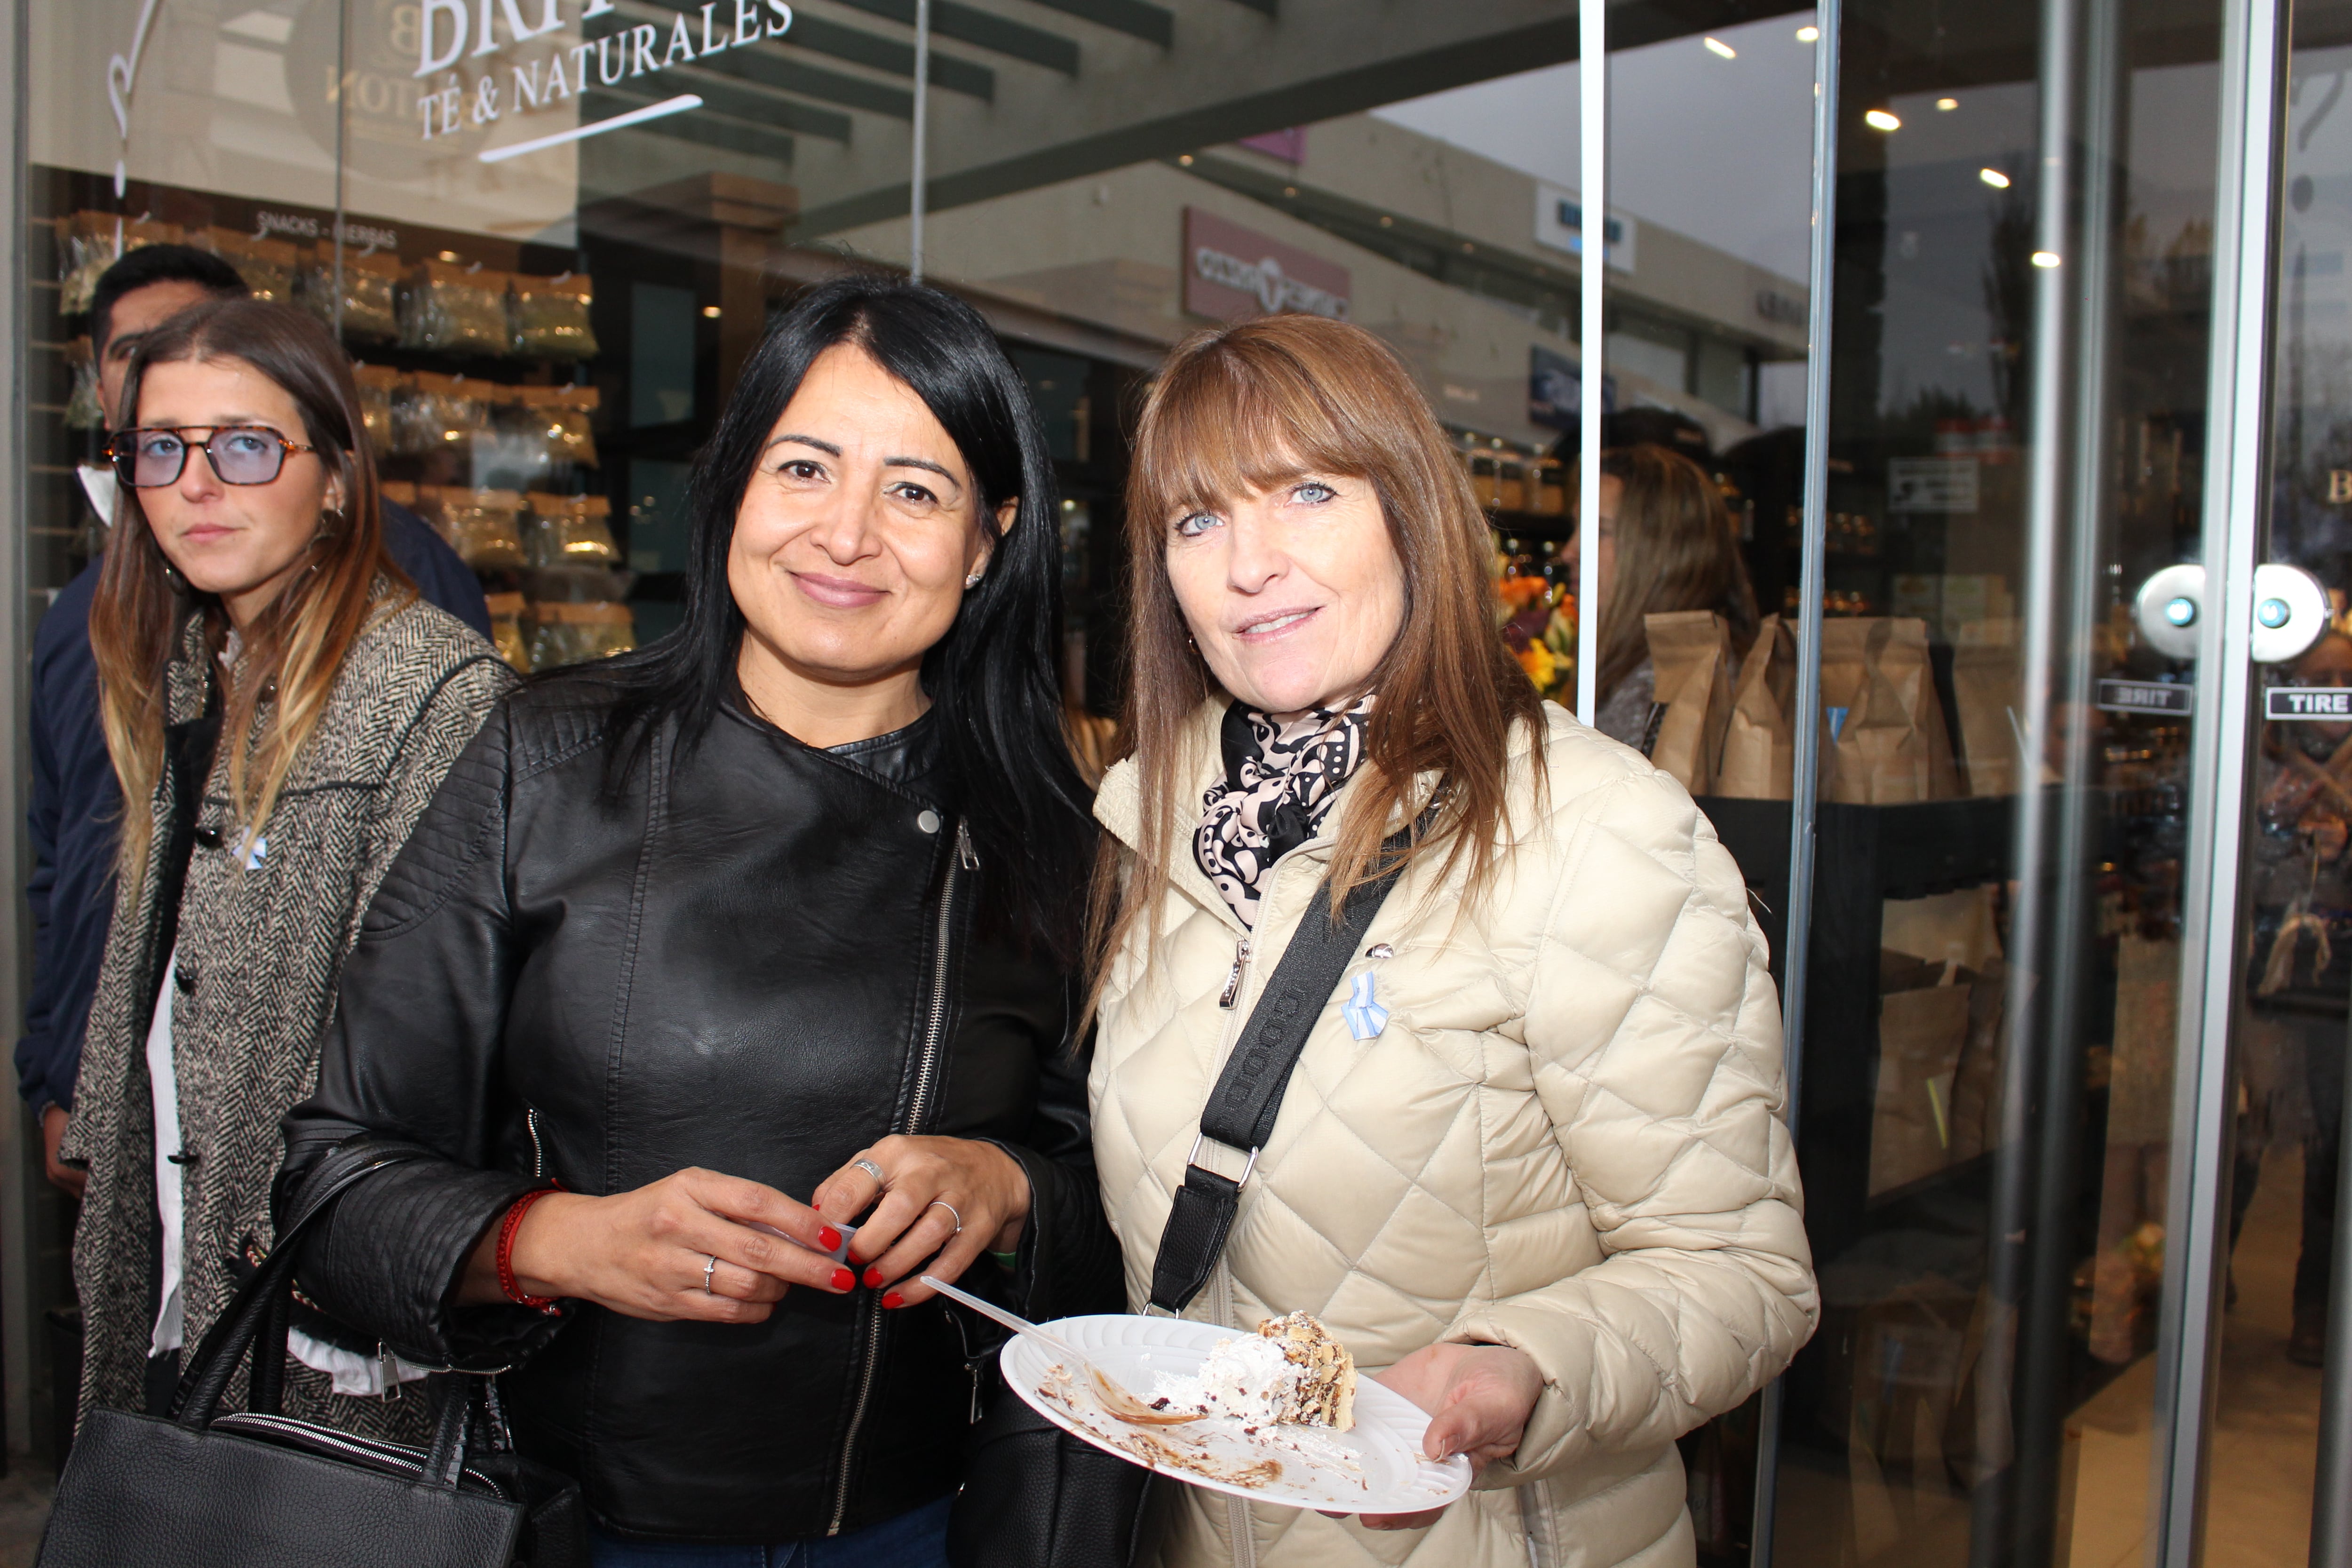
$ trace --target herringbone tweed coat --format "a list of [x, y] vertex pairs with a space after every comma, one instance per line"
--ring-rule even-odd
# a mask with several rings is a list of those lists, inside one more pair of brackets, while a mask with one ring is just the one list
[[[317, 730], [289, 776], [249, 867], [227, 804], [228, 738], [217, 747], [198, 813], [180, 911], [173, 1033], [184, 1164], [185, 1345], [192, 1351], [236, 1290], [229, 1258], [270, 1246], [269, 1191], [282, 1155], [279, 1118], [312, 1090], [335, 979], [377, 885], [453, 762], [515, 678], [486, 642], [449, 615], [415, 598], [367, 626], [349, 651]], [[139, 885], [120, 893], [92, 1010], [64, 1158], [87, 1162], [90, 1174], [73, 1250], [85, 1329], [81, 1406], [140, 1410], [161, 1265], [153, 1187], [154, 1131], [145, 1046], [163, 963], [162, 884], [174, 808], [168, 776], [150, 802], [155, 852]], [[286, 1411], [379, 1436], [418, 1436], [427, 1401], [356, 1399], [331, 1394], [325, 1376], [289, 1362]], [[168, 723], [184, 723], [205, 714], [215, 674], [195, 621], [169, 671]]]

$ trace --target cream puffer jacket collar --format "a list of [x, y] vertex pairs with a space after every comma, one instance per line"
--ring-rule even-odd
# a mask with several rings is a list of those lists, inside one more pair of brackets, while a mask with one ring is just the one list
[[[1187, 1488], [1163, 1515], [1157, 1552], [1165, 1568], [1355, 1568], [1376, 1563], [1454, 1568], [1665, 1568], [1695, 1560], [1676, 1436], [1739, 1404], [1785, 1367], [1819, 1313], [1792, 1148], [1779, 1115], [1784, 1087], [1778, 1001], [1738, 869], [1683, 789], [1640, 755], [1546, 706], [1547, 787], [1538, 795], [1529, 734], [1510, 758], [1513, 844], [1488, 894], [1473, 905], [1431, 868], [1411, 870], [1392, 891], [1310, 1037], [1248, 1185], [1221, 1268], [1185, 1315], [1242, 1328], [1291, 1309], [1316, 1312], [1371, 1372], [1437, 1341], [1507, 1343], [1533, 1357], [1547, 1383], [1519, 1449], [1426, 1531], [1399, 1535]], [[1159, 1239], [1215, 1075], [1328, 869], [1328, 835], [1287, 855], [1266, 878], [1256, 931], [1245, 931], [1198, 868], [1181, 832], [1156, 942], [1140, 930], [1111, 961], [1090, 1085], [1103, 1200], [1123, 1247], [1129, 1305], [1141, 1310]], [[1217, 766], [1218, 704], [1209, 704], [1188, 731], [1180, 811], [1191, 812]], [[1103, 781], [1096, 815], [1133, 852], [1141, 825], [1138, 773], [1123, 763]], [[1390, 1020], [1376, 1038], [1354, 1040], [1339, 1004], [1367, 968]], [[1209, 1145], [1202, 1159], [1238, 1176], [1244, 1156]], [[1244, 967], [1234, 1006], [1219, 1006], [1238, 955]]]

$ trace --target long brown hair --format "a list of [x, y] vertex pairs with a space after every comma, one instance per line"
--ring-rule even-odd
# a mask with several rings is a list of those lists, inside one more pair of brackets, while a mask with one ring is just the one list
[[1132, 627], [1122, 739], [1141, 767], [1142, 821], [1138, 862], [1121, 894], [1116, 844], [1105, 837], [1094, 899], [1097, 952], [1108, 959], [1145, 910], [1154, 931], [1169, 880], [1169, 858], [1186, 836], [1178, 820], [1182, 735], [1214, 685], [1178, 606], [1164, 559], [1174, 518], [1316, 471], [1360, 478], [1375, 489], [1403, 576], [1404, 611], [1400, 632], [1367, 684], [1378, 695], [1366, 733], [1366, 760], [1339, 828], [1331, 880], [1335, 900], [1371, 875], [1391, 817], [1419, 813], [1423, 776], [1434, 776], [1444, 797], [1437, 824], [1405, 852], [1408, 860], [1442, 849], [1444, 873], [1467, 858], [1471, 898], [1485, 885], [1505, 816], [1507, 754], [1514, 725], [1542, 725], [1540, 699], [1496, 636], [1489, 526], [1428, 404], [1395, 355], [1367, 331], [1327, 319], [1292, 313], [1192, 335], [1174, 350], [1142, 406], [1128, 498]]
[[[259, 837], [298, 756], [315, 731], [351, 645], [372, 621], [405, 605], [415, 592], [383, 544], [378, 482], [349, 362], [323, 326], [288, 304], [237, 299], [198, 307], [168, 321], [142, 343], [128, 372], [119, 425], [133, 426], [145, 371], [156, 363], [229, 359], [246, 363], [289, 394], [302, 415], [304, 439], [341, 486], [342, 512], [323, 514], [310, 563], [244, 632], [237, 674], [223, 703], [221, 743], [227, 751], [229, 802], [246, 838]], [[90, 615], [90, 637], [100, 685], [100, 719], [125, 802], [120, 861], [125, 885], [135, 887], [143, 874], [152, 830], [150, 804], [163, 771], [169, 666], [177, 656], [189, 616], [204, 617], [207, 666], [225, 645], [230, 623], [216, 595], [194, 593], [164, 556], [145, 517], [139, 490], [125, 482]], [[389, 597], [376, 596], [379, 577], [394, 584]]]
[[1711, 477], [1691, 459], [1654, 443], [1603, 452], [1601, 472], [1620, 479], [1622, 489], [1613, 525], [1613, 573], [1599, 624], [1597, 697], [1602, 701], [1649, 656], [1644, 618], [1647, 614], [1705, 609], [1722, 615], [1729, 624], [1735, 652], [1744, 656], [1758, 633], [1758, 610], [1728, 508]]

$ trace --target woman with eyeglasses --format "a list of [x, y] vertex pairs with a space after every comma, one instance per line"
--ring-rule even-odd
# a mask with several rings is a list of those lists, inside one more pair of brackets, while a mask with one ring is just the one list
[[[312, 1088], [334, 980], [374, 889], [446, 771], [513, 678], [486, 641], [422, 599], [385, 551], [375, 473], [349, 363], [327, 331], [298, 308], [243, 300], [200, 307], [157, 328], [131, 364], [111, 452], [124, 499], [90, 616], [103, 727], [125, 801], [119, 891], [63, 1156], [90, 1173], [73, 1256], [85, 1326], [81, 1405], [163, 1411], [191, 1351], [271, 1241], [270, 1191], [281, 1152], [278, 1120]], [[332, 1341], [322, 1321], [298, 1321], [285, 1387], [286, 1413], [381, 1436], [419, 1436], [428, 1401], [383, 1398], [405, 1369]]]

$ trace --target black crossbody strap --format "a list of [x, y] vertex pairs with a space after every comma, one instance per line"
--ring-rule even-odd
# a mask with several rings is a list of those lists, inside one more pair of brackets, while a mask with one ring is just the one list
[[[1204, 1286], [1228, 1239], [1242, 1190], [1276, 1124], [1286, 1087], [1309, 1035], [1344, 974], [1354, 952], [1403, 869], [1402, 857], [1416, 835], [1426, 832], [1437, 809], [1433, 804], [1411, 830], [1385, 840], [1378, 862], [1388, 869], [1349, 892], [1335, 925], [1328, 896], [1318, 889], [1212, 1090], [1155, 1258], [1150, 1305], [1179, 1315]], [[1238, 1181], [1197, 1164], [1202, 1142], [1209, 1139], [1248, 1152], [1248, 1163]]]

